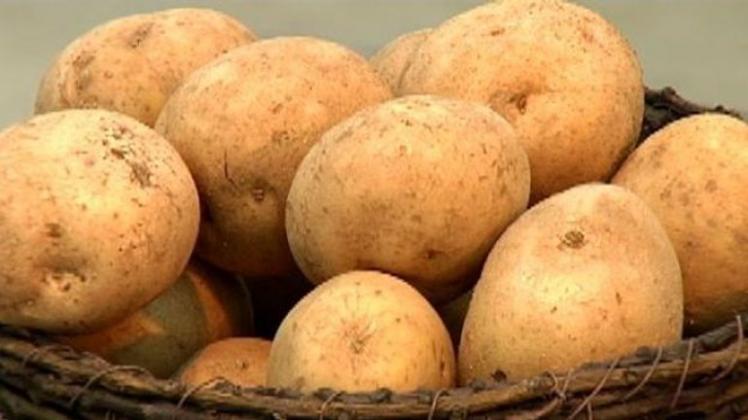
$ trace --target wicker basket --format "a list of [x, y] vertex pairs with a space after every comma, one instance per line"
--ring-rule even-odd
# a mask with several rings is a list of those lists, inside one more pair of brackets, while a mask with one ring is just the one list
[[[746, 315], [712, 332], [663, 349], [641, 349], [633, 355], [603, 364], [591, 364], [570, 372], [543, 375], [520, 382], [493, 380], [448, 390], [395, 394], [387, 390], [364, 394], [351, 394], [322, 389], [311, 395], [265, 388], [241, 389], [221, 379], [190, 388], [175, 382], [156, 379], [141, 369], [129, 366], [113, 366], [93, 355], [80, 353], [54, 343], [43, 335], [0, 325], [0, 412], [11, 418], [56, 419], [123, 418], [176, 419], [239, 418], [504, 418], [526, 419], [587, 416], [601, 418], [668, 417], [691, 418], [735, 418], [748, 411], [748, 346], [744, 346], [744, 330], [748, 323]], [[701, 112], [730, 112], [720, 107], [709, 109], [685, 101], [671, 89], [647, 92], [647, 109], [641, 139], [675, 119]]]

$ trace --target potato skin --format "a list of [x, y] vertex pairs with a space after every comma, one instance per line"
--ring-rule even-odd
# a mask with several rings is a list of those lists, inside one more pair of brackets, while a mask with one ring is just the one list
[[412, 56], [419, 46], [432, 30], [431, 28], [426, 28], [401, 35], [380, 49], [369, 61], [372, 67], [389, 86], [395, 96], [400, 96], [400, 82], [406, 69], [410, 64]]
[[147, 125], [153, 126], [166, 100], [190, 73], [231, 49], [254, 41], [257, 37], [240, 23], [227, 15], [208, 9], [183, 8], [119, 18], [99, 26], [84, 34], [67, 46], [55, 60], [41, 82], [35, 107], [37, 114], [72, 108], [102, 108], [130, 115]]
[[58, 340], [78, 350], [92, 352], [114, 364], [142, 366], [158, 378], [168, 378], [195, 353], [211, 343], [230, 337], [252, 334], [252, 312], [249, 306], [249, 296], [243, 289], [238, 281], [223, 277], [213, 269], [193, 260], [174, 285], [145, 307], [116, 324], [91, 334], [57, 337]]
[[644, 92], [641, 69], [635, 54], [621, 34], [601, 17], [582, 7], [560, 0], [504, 0], [483, 5], [450, 19], [430, 33], [413, 56], [400, 86], [400, 94], [434, 94], [486, 103], [513, 124], [530, 158], [532, 177], [531, 203], [580, 183], [607, 180], [632, 148], [639, 135], [644, 110]]
[[0, 133], [0, 260], [5, 261], [0, 268], [0, 322], [58, 333], [81, 333], [95, 331], [120, 320], [149, 302], [173, 284], [185, 267], [195, 242], [199, 219], [199, 204], [195, 186], [185, 164], [168, 142], [149, 128], [126, 116], [102, 110], [68, 110], [38, 116]]
[[176, 379], [188, 385], [199, 386], [217, 377], [222, 377], [236, 385], [247, 387], [257, 387], [266, 385], [267, 368], [271, 347], [271, 341], [258, 338], [229, 338], [209, 345], [200, 351], [187, 363], [180, 370], [176, 376]]
[[197, 251], [201, 256], [219, 267], [254, 278], [287, 276], [295, 270], [287, 243], [284, 224], [285, 202], [293, 175], [304, 155], [328, 128], [361, 108], [390, 98], [391, 94], [385, 83], [374, 73], [363, 58], [339, 45], [314, 38], [282, 37], [257, 42], [237, 49], [194, 73], [168, 102], [157, 124], [157, 130], [175, 145], [194, 174], [205, 210]]
[[294, 179], [286, 207], [288, 240], [298, 265], [312, 282], [320, 283], [337, 274], [357, 269], [374, 269], [390, 273], [406, 280], [435, 302], [444, 302], [455, 297], [475, 282], [481, 265], [499, 234], [527, 207], [530, 179], [528, 160], [510, 125], [487, 107], [477, 104], [429, 96], [411, 96], [397, 99], [362, 111], [328, 131], [303, 161]]
[[675, 122], [652, 135], [628, 159], [614, 178], [613, 182], [631, 190], [645, 201], [656, 213], [665, 227], [679, 257], [684, 278], [686, 326], [688, 332], [696, 334], [714, 328], [732, 320], [736, 314], [748, 311], [748, 178], [748, 124], [735, 118], [722, 115], [706, 114], [691, 117]]
[[268, 386], [294, 389], [309, 392], [325, 387], [348, 392], [371, 391], [384, 387], [395, 391], [405, 392], [420, 389], [439, 389], [451, 387], [454, 383], [455, 369], [454, 353], [448, 333], [435, 311], [419, 293], [405, 282], [386, 274], [370, 271], [357, 271], [340, 275], [317, 287], [291, 311], [281, 325], [272, 346], [268, 370]]
[[642, 346], [657, 346], [670, 344], [679, 340], [683, 322], [683, 301], [682, 282], [676, 255], [663, 227], [645, 203], [626, 190], [617, 186], [591, 184], [575, 187], [541, 202], [520, 217], [499, 239], [486, 262], [481, 278], [475, 288], [463, 329], [459, 355], [460, 382], [465, 384], [476, 378], [487, 378], [499, 369], [511, 380], [525, 378], [548, 371], [560, 373], [592, 361], [603, 361], [627, 354]]

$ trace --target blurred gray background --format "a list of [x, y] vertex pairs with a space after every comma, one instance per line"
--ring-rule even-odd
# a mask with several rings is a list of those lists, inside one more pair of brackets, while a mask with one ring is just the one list
[[[292, 34], [312, 35], [338, 41], [368, 56], [397, 35], [412, 30], [436, 25], [452, 15], [484, 2], [480, 0], [249, 0], [160, 1], [144, 0], [115, 1], [111, 0], [0, 0], [0, 128], [30, 115], [39, 79], [55, 54], [74, 38], [96, 25], [112, 18], [134, 13], [173, 7], [198, 6], [209, 7], [229, 13], [251, 27], [262, 37]], [[672, 85], [689, 98], [707, 104], [721, 103], [748, 113], [748, 0], [579, 0], [578, 2], [597, 11], [618, 26], [634, 45], [643, 63], [648, 84], [653, 87]]]

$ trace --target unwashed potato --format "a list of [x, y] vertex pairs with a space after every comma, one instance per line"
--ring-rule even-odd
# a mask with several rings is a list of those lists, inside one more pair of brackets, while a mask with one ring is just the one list
[[312, 291], [285, 318], [273, 342], [268, 369], [267, 386], [295, 389], [308, 392], [325, 387], [343, 391], [371, 391], [381, 388], [404, 392], [420, 389], [439, 389], [451, 387], [454, 383], [455, 371], [454, 353], [448, 333], [435, 311], [419, 293], [406, 283], [394, 277], [374, 271], [356, 271], [335, 277]]
[[399, 96], [399, 88], [400, 82], [405, 71], [410, 64], [411, 57], [426, 37], [431, 31], [430, 27], [408, 33], [400, 36], [386, 45], [370, 58], [369, 62], [374, 69], [390, 87], [395, 96]]
[[237, 49], [194, 73], [168, 102], [157, 124], [157, 129], [175, 145], [193, 173], [204, 204], [204, 212], [197, 253], [216, 265], [252, 278], [290, 275], [295, 266], [287, 244], [284, 223], [285, 202], [294, 173], [305, 154], [328, 128], [363, 107], [386, 100], [391, 96], [388, 87], [371, 69], [365, 59], [338, 44], [313, 38], [283, 37], [254, 43]]
[[97, 27], [70, 43], [56, 59], [42, 80], [36, 102], [36, 113], [42, 113], [71, 108], [102, 108], [127, 114], [150, 126], [154, 124], [164, 104], [173, 91], [181, 84], [184, 78], [198, 68], [231, 49], [254, 41], [257, 37], [239, 22], [224, 14], [206, 9], [183, 8], [130, 16], [116, 19]]
[[173, 286], [149, 304], [122, 321], [104, 329], [90, 334], [58, 337], [58, 340], [76, 349], [95, 353], [114, 364], [139, 366], [145, 368], [158, 378], [168, 378], [196, 352], [209, 344], [228, 337], [252, 334], [252, 314], [249, 297], [237, 280], [225, 278], [205, 265], [193, 261]]
[[302, 162], [293, 182], [286, 207], [288, 239], [297, 263], [311, 282], [320, 283], [335, 275], [357, 269], [373, 269], [390, 273], [406, 280], [435, 302], [444, 302], [454, 298], [476, 281], [480, 267], [494, 242], [509, 223], [525, 210], [529, 194], [530, 176], [527, 158], [510, 125], [500, 116], [483, 105], [429, 96], [411, 96], [397, 99], [362, 111], [328, 131]]
[[582, 7], [560, 0], [504, 0], [483, 5], [450, 19], [432, 31], [413, 55], [400, 85], [400, 94], [434, 94], [477, 101], [488, 104], [513, 124], [529, 156], [532, 175], [531, 203], [580, 183], [608, 179], [632, 147], [639, 134], [643, 116], [644, 94], [641, 69], [634, 52], [620, 33], [601, 17]]
[[151, 129], [124, 115], [102, 110], [68, 110], [37, 116], [0, 133], [0, 262], [0, 323], [37, 328], [58, 333], [81, 333], [95, 331], [123, 319], [170, 287], [185, 268], [196, 239], [199, 220], [199, 206], [196, 188], [185, 164], [170, 144]]
[[735, 118], [723, 115], [708, 114], [687, 118], [667, 126], [653, 135], [631, 155], [612, 182], [629, 189], [643, 199], [656, 213], [665, 227], [679, 256], [684, 281], [686, 324], [689, 333], [700, 333], [730, 321], [738, 314], [748, 310], [748, 124]]
[[268, 360], [271, 348], [271, 342], [260, 338], [231, 338], [213, 343], [197, 353], [189, 362], [184, 365], [176, 375], [176, 379], [184, 383], [195, 386], [199, 386], [217, 378], [225, 379], [236, 385], [246, 387], [254, 387], [265, 386], [266, 382]]
[[464, 384], [502, 372], [511, 380], [525, 378], [548, 371], [562, 373], [587, 362], [609, 360], [632, 352], [641, 346], [663, 346], [679, 341], [683, 322], [683, 289], [677, 258], [665, 231], [654, 214], [643, 201], [623, 188], [607, 185], [582, 185], [553, 196], [532, 208], [517, 220], [499, 239], [486, 262], [481, 278], [475, 288], [463, 329], [459, 355], [460, 382]]

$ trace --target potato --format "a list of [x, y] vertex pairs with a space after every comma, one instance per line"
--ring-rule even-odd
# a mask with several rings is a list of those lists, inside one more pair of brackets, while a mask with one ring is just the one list
[[410, 64], [411, 57], [416, 50], [431, 31], [431, 27], [407, 33], [400, 36], [386, 45], [370, 58], [369, 62], [374, 69], [390, 87], [393, 93], [398, 96], [400, 82], [404, 72]]
[[420, 389], [438, 389], [453, 386], [455, 371], [454, 353], [448, 333], [434, 310], [418, 292], [406, 283], [389, 275], [372, 271], [357, 271], [340, 275], [319, 286], [304, 298], [285, 318], [273, 342], [268, 369], [267, 386], [289, 388], [309, 392], [325, 387], [348, 392], [371, 391], [385, 387], [395, 391], [405, 392]]
[[196, 352], [209, 344], [228, 337], [252, 334], [252, 314], [249, 297], [238, 281], [221, 277], [217, 272], [193, 260], [172, 287], [149, 304], [119, 323], [90, 334], [57, 337], [58, 340], [78, 350], [92, 352], [114, 364], [142, 366], [159, 378], [168, 378]]
[[119, 18], [94, 28], [71, 43], [61, 52], [43, 78], [37, 95], [36, 112], [41, 113], [71, 108], [102, 108], [127, 114], [150, 126], [154, 124], [164, 104], [173, 91], [181, 84], [184, 78], [198, 68], [231, 49], [254, 41], [256, 37], [251, 31], [229, 16], [212, 10], [184, 8]]
[[474, 290], [463, 329], [459, 355], [460, 382], [464, 384], [502, 372], [512, 381], [547, 372], [565, 372], [587, 362], [604, 361], [628, 354], [641, 346], [663, 346], [679, 340], [683, 321], [683, 291], [677, 258], [665, 231], [651, 210], [633, 194], [619, 187], [607, 185], [582, 185], [555, 195], [532, 208], [517, 220], [496, 243], [484, 267], [482, 275]]
[[176, 379], [184, 383], [194, 386], [199, 386], [217, 378], [222, 378], [236, 385], [247, 387], [256, 387], [265, 386], [268, 362], [271, 346], [271, 341], [257, 338], [230, 338], [209, 345], [198, 353], [178, 372]]
[[665, 227], [678, 255], [683, 273], [687, 332], [698, 333], [722, 325], [748, 309], [748, 189], [748, 124], [735, 118], [722, 115], [708, 114], [682, 119], [655, 133], [632, 154], [615, 177], [613, 182], [629, 189], [643, 199], [656, 213]]
[[504, 0], [483, 5], [455, 17], [433, 30], [414, 54], [400, 86], [400, 94], [433, 94], [484, 102], [510, 121], [515, 128], [529, 156], [532, 175], [531, 203], [580, 183], [608, 179], [633, 146], [639, 134], [643, 116], [644, 94], [641, 69], [634, 52], [620, 33], [601, 17], [582, 7], [560, 0]]
[[289, 187], [298, 164], [324, 131], [362, 107], [386, 100], [391, 96], [388, 88], [361, 57], [340, 45], [313, 38], [283, 37], [258, 42], [237, 49], [193, 74], [169, 101], [158, 121], [157, 129], [176, 146], [194, 175], [205, 207], [197, 252], [207, 260], [225, 269], [243, 274], [251, 278], [290, 275], [295, 269], [288, 247], [284, 225], [284, 210]]
[[297, 263], [311, 281], [319, 283], [337, 274], [357, 269], [376, 269], [403, 278], [435, 302], [444, 302], [455, 297], [475, 282], [481, 265], [493, 244], [505, 227], [526, 209], [530, 179], [528, 160], [510, 125], [487, 107], [477, 104], [428, 96], [412, 96], [398, 99], [362, 111], [328, 131], [303, 161], [292, 184], [286, 211], [288, 239]]
[[172, 285], [186, 266], [195, 242], [199, 221], [199, 206], [196, 188], [186, 166], [169, 143], [151, 129], [124, 115], [102, 110], [68, 110], [38, 116], [0, 133], [0, 262], [0, 323], [41, 329], [57, 333], [82, 333], [95, 331], [119, 321], [149, 302]]

